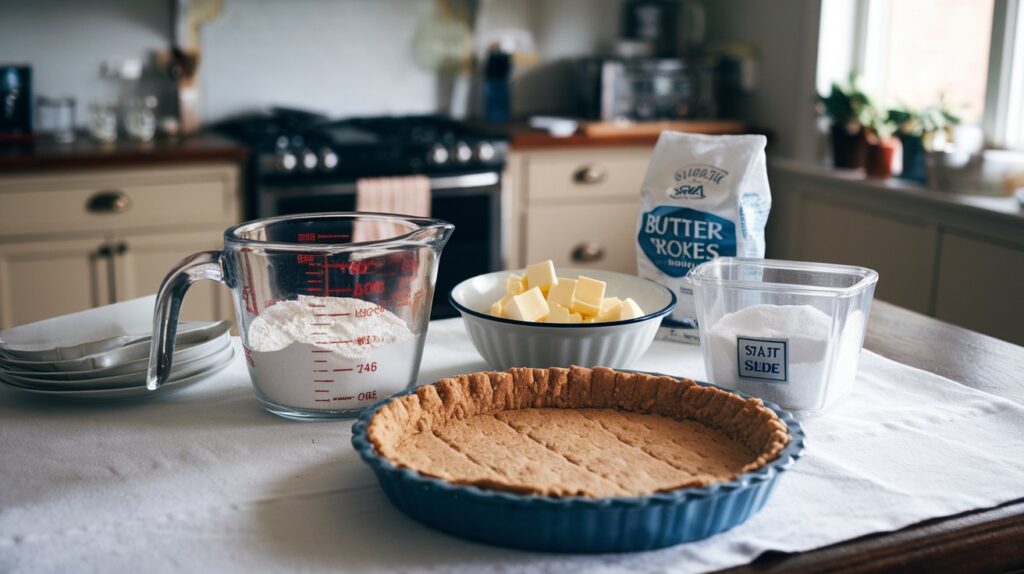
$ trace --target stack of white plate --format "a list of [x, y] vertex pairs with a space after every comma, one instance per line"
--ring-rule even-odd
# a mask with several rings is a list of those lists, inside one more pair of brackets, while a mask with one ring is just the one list
[[[152, 337], [148, 335], [120, 335], [63, 347], [43, 348], [39, 345], [23, 346], [0, 342], [0, 383], [28, 392], [82, 398], [119, 398], [147, 395], [146, 376]], [[229, 364], [234, 354], [230, 336], [230, 321], [215, 322], [182, 322], [178, 328], [171, 374], [168, 382], [159, 390], [179, 388], [220, 370]]]

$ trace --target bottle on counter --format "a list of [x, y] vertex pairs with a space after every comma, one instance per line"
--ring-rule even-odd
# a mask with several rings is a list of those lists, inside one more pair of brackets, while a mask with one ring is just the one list
[[488, 122], [503, 123], [508, 121], [510, 116], [510, 80], [512, 64], [511, 54], [502, 49], [499, 44], [492, 44], [488, 50], [484, 70], [484, 83], [483, 87], [484, 107], [484, 116]]

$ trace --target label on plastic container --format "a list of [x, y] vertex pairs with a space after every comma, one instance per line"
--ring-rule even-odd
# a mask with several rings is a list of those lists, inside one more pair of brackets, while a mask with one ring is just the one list
[[740, 378], [787, 384], [788, 380], [788, 339], [766, 339], [736, 336], [737, 371]]

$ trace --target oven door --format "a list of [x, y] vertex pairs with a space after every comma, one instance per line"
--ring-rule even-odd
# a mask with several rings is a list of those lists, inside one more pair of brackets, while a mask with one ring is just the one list
[[[431, 316], [432, 319], [458, 316], [458, 312], [449, 304], [448, 294], [455, 285], [465, 279], [481, 274], [502, 269], [500, 225], [501, 183], [499, 172], [478, 172], [431, 177], [431, 217], [447, 221], [455, 225], [455, 230], [444, 250], [441, 258]], [[352, 181], [291, 184], [266, 184], [261, 190], [262, 217], [326, 211], [354, 211], [356, 203], [356, 184]]]

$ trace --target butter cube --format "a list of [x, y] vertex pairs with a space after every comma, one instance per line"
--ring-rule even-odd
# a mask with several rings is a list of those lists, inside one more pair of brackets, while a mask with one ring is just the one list
[[609, 298], [604, 298], [602, 301], [599, 312], [595, 319], [599, 322], [619, 321], [620, 309], [622, 302], [618, 297], [611, 297]]
[[627, 320], [642, 317], [645, 313], [637, 303], [630, 298], [626, 298], [621, 304], [619, 314], [619, 320]]
[[513, 295], [507, 294], [490, 306], [490, 315], [497, 317], [505, 317], [505, 309], [512, 299]]
[[578, 323], [582, 322], [582, 316], [576, 313], [571, 313], [569, 309], [557, 303], [549, 303], [550, 312], [546, 320], [549, 323]]
[[507, 318], [523, 321], [534, 322], [542, 320], [546, 318], [550, 311], [548, 304], [540, 288], [534, 287], [521, 294], [513, 296], [510, 302], [503, 308]]
[[556, 284], [552, 286], [547, 297], [548, 304], [557, 304], [568, 309], [572, 308], [575, 295], [576, 285], [576, 281], [571, 279], [558, 278]]
[[526, 285], [527, 289], [538, 287], [545, 293], [549, 291], [558, 281], [553, 263], [550, 259], [543, 262], [530, 265], [526, 268]]
[[522, 293], [525, 291], [525, 287], [523, 277], [512, 274], [511, 273], [507, 278], [507, 294], [512, 295], [517, 295]]
[[607, 283], [581, 275], [576, 279], [575, 300], [572, 307], [572, 311], [580, 313], [585, 316], [589, 316], [594, 317], [600, 313], [606, 287]]

